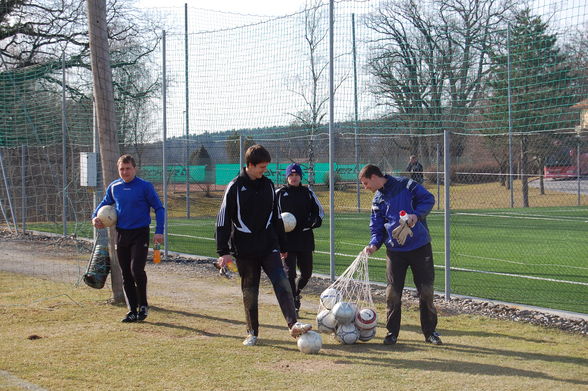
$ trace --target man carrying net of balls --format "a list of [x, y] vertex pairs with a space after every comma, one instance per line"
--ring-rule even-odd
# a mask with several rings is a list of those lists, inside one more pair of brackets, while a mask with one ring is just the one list
[[285, 234], [273, 182], [264, 175], [271, 160], [269, 152], [262, 145], [253, 145], [247, 149], [245, 156], [246, 167], [227, 186], [217, 218], [216, 233], [217, 252], [219, 256], [217, 263], [218, 267], [225, 267], [235, 255], [238, 272], [240, 277], [247, 324], [247, 337], [242, 343], [246, 346], [253, 346], [257, 344], [259, 330], [258, 309], [258, 301], [261, 272], [262, 268], [271, 281], [278, 302], [291, 334], [295, 338], [311, 329], [311, 325], [298, 322], [291, 288], [280, 259], [285, 256]]
[[382, 244], [386, 244], [387, 266], [387, 318], [386, 325], [388, 332], [383, 344], [391, 345], [397, 343], [401, 320], [401, 299], [408, 267], [411, 269], [419, 297], [420, 317], [421, 327], [426, 342], [438, 345], [443, 344], [436, 330], [437, 322], [437, 313], [434, 303], [434, 267], [431, 243], [431, 239], [425, 219], [435, 203], [434, 196], [418, 183], [409, 178], [385, 176], [377, 166], [368, 164], [359, 172], [359, 178], [365, 189], [375, 192], [373, 199], [370, 224], [371, 240], [364, 250], [369, 256], [378, 250]]

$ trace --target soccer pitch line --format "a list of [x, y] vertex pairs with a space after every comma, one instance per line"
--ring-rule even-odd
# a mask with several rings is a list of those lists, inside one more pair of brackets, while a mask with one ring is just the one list
[[[588, 283], [580, 282], [577, 281], [561, 280], [549, 278], [531, 276], [500, 272], [496, 272], [454, 267], [450, 267], [450, 270], [477, 273], [483, 274], [503, 276], [528, 279], [561, 283], [565, 283], [569, 284], [576, 285], [588, 286]], [[354, 258], [358, 255], [354, 255], [342, 253], [336, 253], [333, 255], [345, 257]], [[434, 265], [434, 267], [440, 269], [445, 270], [445, 265]], [[329, 255], [329, 252], [321, 251], [315, 251], [315, 253]], [[370, 257], [370, 259], [376, 259], [386, 261], [386, 258], [374, 257]]]
[[576, 269], [583, 270], [588, 270], [588, 267], [574, 266], [569, 265], [553, 264], [546, 263], [546, 264], [527, 263], [523, 262], [513, 261], [503, 259], [487, 257], [473, 255], [461, 254], [457, 253], [459, 254], [455, 254], [462, 257], [466, 257], [485, 260], [494, 261], [519, 265], [532, 266], [545, 266], [556, 267]]
[[[540, 220], [560, 222], [563, 219], [560, 217], [552, 217], [537, 215], [513, 214], [496, 214], [465, 212], [457, 212], [452, 215], [484, 217], [509, 218], [514, 218], [526, 220]], [[564, 219], [568, 221], [588, 222], [581, 217], [565, 217]]]
[[168, 233], [168, 236], [173, 236], [198, 239], [204, 240], [213, 241], [215, 240], [214, 238], [206, 237], [195, 236], [191, 235], [181, 234]]

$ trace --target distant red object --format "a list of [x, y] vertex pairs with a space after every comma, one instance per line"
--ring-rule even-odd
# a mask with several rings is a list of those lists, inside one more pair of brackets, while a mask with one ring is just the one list
[[[558, 154], [551, 155], [546, 159], [546, 163], [544, 167], [544, 178], [549, 179], [572, 179], [578, 177], [577, 165], [576, 150], [574, 149], [562, 151]], [[580, 176], [588, 175], [588, 153], [582, 153], [580, 156]]]

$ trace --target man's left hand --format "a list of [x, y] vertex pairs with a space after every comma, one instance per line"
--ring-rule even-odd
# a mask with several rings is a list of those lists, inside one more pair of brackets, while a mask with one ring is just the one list
[[156, 243], [163, 244], [164, 240], [164, 235], [162, 234], [155, 234], [153, 238], [154, 243]]

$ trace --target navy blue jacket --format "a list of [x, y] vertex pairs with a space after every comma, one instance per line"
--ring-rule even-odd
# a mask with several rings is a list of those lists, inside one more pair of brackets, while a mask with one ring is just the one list
[[[372, 202], [372, 206], [370, 226], [371, 236], [370, 244], [379, 248], [383, 243], [390, 251], [412, 251], [429, 243], [431, 239], [425, 220], [435, 203], [435, 197], [421, 185], [411, 179], [402, 177], [393, 177], [386, 174], [387, 181], [382, 188], [376, 191]], [[410, 214], [416, 214], [420, 220], [412, 227], [413, 237], [408, 236], [404, 245], [402, 246], [392, 238], [392, 232], [399, 224], [399, 213], [403, 210]]]

